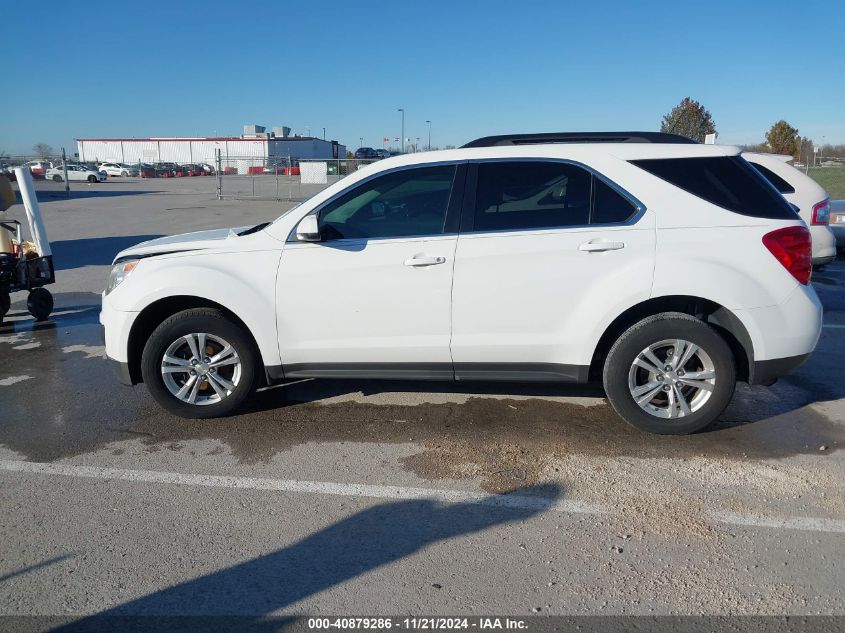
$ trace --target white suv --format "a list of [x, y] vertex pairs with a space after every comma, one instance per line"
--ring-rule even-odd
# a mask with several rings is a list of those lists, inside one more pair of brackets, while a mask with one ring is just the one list
[[731, 147], [682, 143], [677, 137], [652, 133], [492, 136], [453, 150], [402, 155], [360, 169], [269, 224], [243, 229], [209, 231], [148, 241], [117, 255], [103, 299], [106, 352], [126, 384], [144, 383], [164, 408], [187, 418], [230, 414], [257, 386], [295, 378], [345, 378], [603, 382], [609, 401], [623, 418], [644, 431], [673, 434], [696, 432], [717, 418], [731, 400], [737, 380], [766, 385], [802, 363], [814, 349], [821, 330], [822, 307], [811, 285], [810, 237], [807, 227], [774, 188]]

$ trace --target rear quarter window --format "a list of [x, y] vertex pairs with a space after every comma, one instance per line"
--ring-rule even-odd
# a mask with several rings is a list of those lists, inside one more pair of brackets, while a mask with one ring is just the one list
[[770, 186], [759, 172], [741, 157], [735, 156], [632, 160], [631, 163], [689, 193], [730, 211], [743, 215], [771, 219], [795, 219], [797, 215], [781, 195]]
[[751, 161], [748, 162], [758, 171], [782, 194], [788, 194], [795, 193], [794, 187], [781, 177], [766, 167], [758, 163]]

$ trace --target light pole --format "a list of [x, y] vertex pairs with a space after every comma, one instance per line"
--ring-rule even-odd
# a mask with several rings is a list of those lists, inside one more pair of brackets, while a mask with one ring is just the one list
[[431, 121], [426, 119], [426, 123], [428, 124], [428, 143], [427, 150], [431, 152]]
[[359, 137], [359, 148], [362, 148], [363, 146], [363, 137]]
[[404, 128], [405, 112], [404, 108], [399, 108], [398, 111], [402, 113], [401, 116], [401, 153], [405, 154], [404, 153], [404, 142], [405, 141], [404, 134]]
[[327, 139], [326, 138], [326, 129], [327, 128], [323, 127], [323, 140]]

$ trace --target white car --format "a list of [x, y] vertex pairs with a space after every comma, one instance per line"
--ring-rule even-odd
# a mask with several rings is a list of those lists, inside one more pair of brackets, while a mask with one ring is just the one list
[[256, 386], [299, 378], [603, 382], [609, 400], [621, 417], [642, 430], [670, 434], [691, 433], [714, 421], [731, 400], [737, 380], [766, 385], [807, 360], [821, 333], [822, 307], [811, 284], [810, 232], [788, 203], [732, 147], [683, 143], [671, 134], [625, 133], [489, 137], [455, 150], [402, 155], [366, 166], [266, 225], [208, 231], [147, 241], [117, 254], [104, 294], [101, 315], [107, 353], [124, 383], [144, 383], [161, 406], [181, 416], [199, 418], [231, 414]]
[[[95, 171], [82, 165], [67, 165], [67, 179], [70, 181], [87, 181], [91, 183], [101, 182], [105, 182], [108, 178], [105, 172], [101, 171]], [[61, 183], [64, 179], [64, 169], [60, 166], [47, 170], [45, 177], [46, 179]]]
[[814, 266], [822, 266], [836, 259], [836, 237], [829, 227], [830, 203], [828, 194], [816, 181], [788, 164], [793, 158], [787, 155], [767, 154], [746, 152], [741, 155], [752, 164], [784, 197], [788, 202], [798, 207], [798, 213], [809, 227], [812, 241], [812, 261]]
[[120, 164], [121, 163], [110, 163], [106, 162], [99, 165], [98, 170], [105, 172], [108, 176], [127, 177], [132, 175], [136, 176], [138, 175], [138, 171], [137, 167], [132, 167]]

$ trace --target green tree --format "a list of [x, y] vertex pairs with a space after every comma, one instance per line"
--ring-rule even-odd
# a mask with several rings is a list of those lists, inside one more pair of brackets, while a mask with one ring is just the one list
[[766, 144], [773, 153], [787, 155], [795, 156], [798, 148], [798, 130], [790, 125], [784, 120], [779, 120], [770, 129], [766, 135]]
[[715, 125], [711, 113], [698, 102], [686, 96], [679, 104], [663, 117], [661, 125], [661, 132], [678, 134], [699, 142], [704, 142], [705, 136], [716, 132]]
[[795, 159], [806, 164], [811, 162], [814, 151], [814, 145], [812, 140], [806, 137], [798, 137], [796, 145], [796, 150], [794, 155]]

